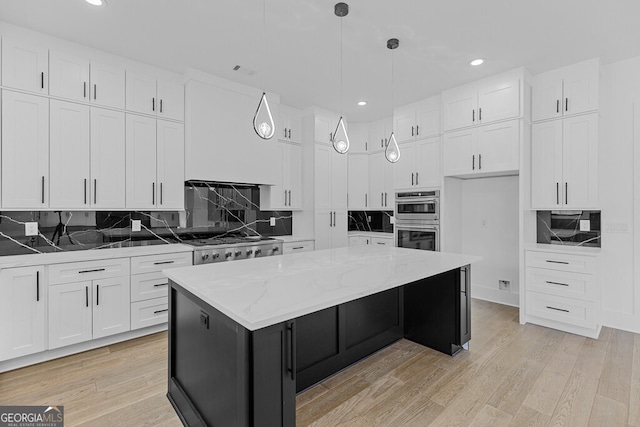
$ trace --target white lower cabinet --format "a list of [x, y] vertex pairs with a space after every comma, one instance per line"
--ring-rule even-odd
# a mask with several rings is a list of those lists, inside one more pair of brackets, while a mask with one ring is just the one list
[[380, 236], [360, 235], [350, 235], [348, 239], [349, 241], [349, 246], [373, 245], [380, 246], [394, 246], [393, 236], [386, 237]]
[[129, 257], [119, 259], [58, 264], [48, 266], [48, 313], [49, 349], [53, 349], [124, 332], [130, 331], [130, 294]]
[[371, 244], [381, 246], [394, 246], [394, 241], [392, 236], [388, 237], [374, 237], [370, 240], [372, 240]]
[[525, 251], [525, 311], [526, 321], [544, 326], [590, 337], [597, 338], [601, 327], [599, 323], [598, 309], [599, 305], [598, 272], [597, 257], [590, 255], [582, 255], [563, 252]]
[[6, 360], [39, 352], [45, 350], [46, 328], [45, 308], [46, 300], [46, 288], [44, 284], [44, 266], [34, 266], [32, 267], [10, 268], [0, 270], [0, 361]]
[[317, 250], [348, 246], [347, 231], [347, 213], [344, 209], [339, 211], [321, 210], [317, 209], [315, 213], [315, 249]]

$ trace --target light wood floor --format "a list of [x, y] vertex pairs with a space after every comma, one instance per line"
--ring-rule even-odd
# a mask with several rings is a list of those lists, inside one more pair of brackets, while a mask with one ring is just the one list
[[[598, 341], [532, 325], [518, 325], [516, 308], [474, 300], [472, 307], [472, 338], [470, 350], [451, 357], [403, 340], [298, 395], [297, 420], [299, 426], [425, 426], [429, 425], [520, 426], [640, 426], [640, 335], [604, 328]], [[181, 425], [166, 397], [166, 332], [22, 369], [0, 374], [0, 405], [64, 405], [66, 426], [177, 426]]]

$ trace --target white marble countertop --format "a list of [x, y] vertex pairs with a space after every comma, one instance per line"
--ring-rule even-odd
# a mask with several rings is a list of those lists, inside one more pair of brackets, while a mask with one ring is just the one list
[[415, 281], [457, 268], [481, 260], [478, 256], [465, 255], [400, 248], [364, 245], [290, 254], [224, 263], [219, 263], [163, 270], [164, 274], [179, 285], [249, 330], [255, 330]]
[[394, 238], [394, 234], [393, 232], [389, 233], [385, 232], [361, 231], [349, 231], [347, 235], [350, 237], [354, 236], [375, 237], [388, 238], [392, 239]]
[[38, 265], [45, 265], [61, 263], [97, 260], [149, 255], [156, 255], [170, 253], [189, 252], [193, 252], [193, 247], [185, 244], [160, 244], [156, 245], [116, 248], [67, 251], [60, 252], [20, 255], [0, 256], [0, 268], [24, 267]]
[[310, 237], [291, 235], [286, 235], [284, 236], [269, 236], [277, 239], [281, 240], [285, 243], [290, 243], [306, 241], [315, 241], [314, 237]]
[[589, 247], [570, 245], [539, 244], [531, 244], [525, 246], [525, 250], [529, 250], [545, 252], [556, 253], [567, 253], [579, 255], [585, 255], [596, 256], [601, 253], [601, 248], [593, 247]]

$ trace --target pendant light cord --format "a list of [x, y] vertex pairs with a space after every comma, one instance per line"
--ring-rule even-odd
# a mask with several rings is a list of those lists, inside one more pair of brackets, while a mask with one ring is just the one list
[[395, 49], [392, 49], [391, 68], [391, 98], [392, 114], [393, 116], [394, 104], [394, 81], [395, 83], [394, 76], [394, 53]]
[[266, 66], [265, 68], [266, 60], [267, 41], [266, 20], [266, 0], [263, 0], [263, 42], [262, 63], [263, 61], [262, 68], [263, 66], [262, 82], [263, 92], [266, 92], [265, 82]]
[[341, 105], [340, 112], [342, 117], [343, 115], [343, 19], [341, 16], [340, 21], [340, 66], [340, 81], [341, 101]]

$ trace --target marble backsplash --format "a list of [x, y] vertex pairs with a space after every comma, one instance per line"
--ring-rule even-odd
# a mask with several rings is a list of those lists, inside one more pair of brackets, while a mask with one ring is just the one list
[[601, 211], [537, 211], [537, 243], [560, 245], [580, 246], [591, 247], [601, 247]]
[[[185, 186], [185, 211], [152, 212], [138, 211], [24, 211], [0, 212], [0, 256], [77, 250], [100, 249], [115, 247], [153, 245], [186, 242], [198, 238], [235, 235], [271, 236], [290, 235], [292, 228], [292, 212], [259, 211], [259, 187], [246, 187], [187, 182]], [[27, 222], [38, 222], [38, 234], [34, 236], [25, 236], [25, 226]], [[141, 220], [141, 231], [132, 232], [131, 220]], [[273, 217], [275, 225], [270, 224]]]
[[393, 215], [393, 211], [348, 211], [348, 231], [388, 232], [389, 233], [393, 233], [393, 224], [391, 223]]

